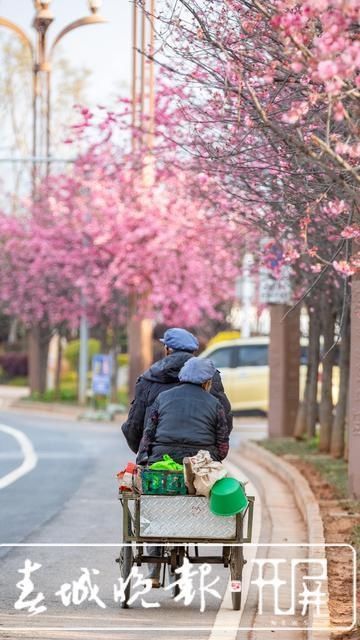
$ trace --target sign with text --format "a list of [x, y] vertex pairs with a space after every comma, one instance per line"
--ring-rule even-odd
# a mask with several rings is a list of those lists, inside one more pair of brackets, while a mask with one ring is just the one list
[[92, 357], [92, 391], [94, 395], [110, 395], [111, 387], [111, 355], [97, 354]]

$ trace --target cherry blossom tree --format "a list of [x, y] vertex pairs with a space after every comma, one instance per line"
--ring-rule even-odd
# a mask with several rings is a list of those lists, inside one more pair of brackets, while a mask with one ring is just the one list
[[[118, 304], [133, 292], [140, 296], [142, 307], [139, 311], [164, 322], [189, 326], [199, 323], [204, 316], [217, 317], [217, 304], [233, 298], [243, 230], [221, 217], [211, 199], [214, 186], [210, 178], [196, 175], [191, 181], [189, 175], [162, 172], [161, 180], [152, 189], [143, 187], [129, 157], [119, 152], [119, 147], [109, 144], [107, 135], [103, 144], [94, 145], [80, 156], [71, 172], [52, 176], [45, 180], [34, 203], [28, 202], [23, 213], [15, 218], [4, 214], [0, 216], [1, 257], [0, 300], [4, 309], [24, 322], [32, 332], [41, 332], [43, 348], [37, 357], [42, 363], [36, 390], [44, 391], [46, 355], [51, 330], [63, 325], [76, 329], [84, 312], [92, 326], [105, 317], [113, 324], [124, 321], [124, 309]], [[216, 193], [216, 205], [226, 206], [226, 196]]]
[[[177, 109], [182, 116], [182, 126], [177, 129], [177, 142], [201, 160], [201, 169], [217, 174], [223, 184], [239, 202], [239, 216], [244, 215], [244, 203], [250, 203], [252, 219], [291, 233], [306, 240], [307, 227], [313, 219], [320, 234], [315, 246], [320, 244], [322, 229], [319, 219], [337, 221], [338, 234], [349, 239], [358, 232], [358, 220], [353, 224], [357, 214], [359, 178], [356, 160], [359, 149], [357, 142], [359, 47], [355, 29], [360, 8], [353, 2], [271, 2], [264, 5], [257, 1], [189, 2], [181, 0], [170, 16], [160, 15], [165, 26], [163, 50], [169, 58], [158, 58], [178, 79]], [[351, 261], [339, 250], [342, 259], [337, 259], [336, 248], [331, 263], [339, 272], [349, 276], [357, 266], [356, 258]], [[323, 72], [334, 64], [338, 73], [336, 81], [325, 78]], [[319, 262], [317, 250], [303, 242], [301, 246]], [[292, 252], [293, 262], [302, 256], [297, 249]], [[347, 244], [339, 237], [342, 248]], [[329, 233], [326, 239], [334, 240]]]
[[[162, 44], [158, 49], [157, 60], [170, 78], [167, 105], [174, 117], [167, 138], [181, 149], [179, 158], [185, 149], [194, 159], [193, 168], [212, 176], [232, 200], [233, 219], [248, 221], [268, 239], [258, 247], [258, 262], [270, 265], [274, 276], [280, 278], [283, 264], [291, 265], [298, 304], [305, 300], [315, 320], [324, 304], [333, 305], [328, 315], [337, 317], [339, 330], [345, 337], [350, 295], [349, 278], [360, 268], [359, 255], [351, 251], [351, 242], [360, 235], [358, 143], [360, 45], [358, 37], [359, 3], [351, 0], [310, 0], [303, 2], [275, 0], [267, 3], [246, 0], [198, 1], [180, 0], [158, 16], [158, 37]], [[329, 401], [331, 366], [324, 366], [324, 425], [333, 410]], [[314, 408], [308, 423], [308, 434], [314, 433]], [[328, 337], [332, 330], [323, 319], [321, 331]], [[343, 366], [341, 387], [345, 389], [348, 370]], [[340, 401], [340, 413], [344, 414], [346, 395]], [[316, 399], [316, 375], [310, 395]], [[328, 449], [330, 438], [328, 428], [324, 447]], [[340, 348], [345, 349], [348, 341], [343, 339]]]

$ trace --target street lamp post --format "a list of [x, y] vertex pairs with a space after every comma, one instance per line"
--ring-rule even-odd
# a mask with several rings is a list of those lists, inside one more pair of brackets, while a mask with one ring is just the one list
[[[134, 130], [141, 129], [142, 135], [141, 146], [144, 150], [142, 180], [143, 187], [151, 188], [154, 181], [154, 160], [152, 150], [154, 139], [154, 122], [155, 110], [154, 89], [155, 83], [153, 54], [154, 56], [154, 34], [155, 0], [143, 0], [142, 6], [138, 7], [136, 0], [133, 6], [133, 27], [132, 88], [132, 119], [133, 133], [132, 146], [135, 153], [139, 143], [139, 138]], [[139, 317], [139, 301], [138, 296], [135, 291], [129, 298], [128, 325], [129, 376], [129, 397], [133, 394], [137, 378], [152, 363], [152, 334], [153, 328], [151, 319]]]
[[[35, 14], [32, 25], [36, 33], [34, 42], [20, 26], [4, 17], [0, 17], [0, 26], [10, 29], [28, 48], [31, 54], [33, 77], [33, 146], [32, 150], [33, 158], [33, 184], [35, 188], [38, 171], [38, 164], [36, 160], [37, 156], [44, 156], [50, 159], [51, 147], [51, 81], [52, 59], [55, 48], [66, 34], [82, 26], [105, 23], [106, 19], [99, 13], [102, 4], [101, 0], [89, 0], [90, 15], [81, 18], [70, 23], [62, 29], [49, 47], [47, 33], [50, 26], [54, 20], [54, 16], [50, 8], [51, 0], [34, 0]], [[49, 172], [49, 164], [46, 162], [46, 171]]]
[[[100, 15], [102, 0], [89, 0], [90, 15], [78, 19], [70, 23], [61, 30], [50, 45], [47, 38], [48, 30], [54, 19], [50, 6], [51, 0], [34, 0], [35, 15], [32, 24], [35, 34], [34, 42], [20, 26], [6, 18], [0, 16], [0, 25], [12, 31], [28, 48], [31, 55], [33, 80], [32, 87], [33, 91], [32, 102], [32, 182], [33, 198], [36, 198], [37, 185], [42, 171], [41, 167], [45, 167], [45, 175], [48, 175], [51, 161], [51, 81], [52, 59], [55, 48], [65, 35], [82, 26], [105, 23], [106, 19]], [[40, 361], [43, 355], [41, 348], [41, 333], [39, 327], [35, 327], [30, 333], [29, 340], [30, 387], [32, 391], [43, 391], [40, 370]], [[86, 312], [83, 313], [81, 337], [82, 335], [80, 361], [82, 365], [79, 374], [79, 399], [83, 404], [86, 400], [86, 370], [82, 363], [87, 363], [87, 329]]]

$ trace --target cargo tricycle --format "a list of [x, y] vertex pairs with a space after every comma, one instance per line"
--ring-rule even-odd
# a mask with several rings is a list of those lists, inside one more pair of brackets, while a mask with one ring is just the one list
[[[123, 543], [117, 563], [119, 561], [121, 577], [125, 581], [129, 578], [133, 565], [140, 566], [144, 564], [160, 563], [163, 568], [161, 585], [165, 585], [167, 567], [170, 582], [174, 582], [173, 596], [179, 594], [179, 588], [176, 583], [177, 569], [182, 566], [185, 557], [192, 564], [206, 563], [220, 565], [229, 568], [232, 585], [231, 593], [233, 610], [241, 609], [242, 585], [242, 574], [245, 560], [243, 544], [251, 542], [253, 520], [254, 496], [247, 496], [247, 505], [243, 512], [232, 516], [219, 516], [212, 513], [209, 508], [209, 498], [177, 492], [172, 495], [156, 493], [141, 494], [135, 490], [119, 491], [119, 496], [123, 511]], [[127, 608], [131, 592], [131, 580], [128, 581], [125, 592], [125, 599], [122, 603], [122, 608]], [[147, 545], [160, 547], [160, 556], [148, 555], [146, 551]], [[214, 546], [219, 549], [217, 554], [213, 553]], [[199, 554], [206, 547], [206, 555]]]

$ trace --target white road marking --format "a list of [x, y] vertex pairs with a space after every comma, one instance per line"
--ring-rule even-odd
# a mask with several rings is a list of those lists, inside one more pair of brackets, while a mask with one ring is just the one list
[[[236, 640], [238, 634], [242, 616], [246, 602], [250, 585], [251, 573], [252, 566], [251, 559], [256, 556], [256, 547], [247, 547], [245, 552], [247, 561], [243, 571], [242, 590], [242, 601], [240, 611], [233, 611], [230, 587], [230, 579], [224, 596], [214, 622], [212, 631], [208, 640]], [[261, 515], [261, 506], [260, 499], [255, 487], [248, 479], [244, 472], [227, 459], [224, 463], [231, 476], [248, 483], [246, 486], [246, 493], [255, 497], [252, 543], [258, 543], [260, 535]]]
[[11, 472], [0, 478], [0, 490], [5, 488], [13, 483], [21, 477], [33, 470], [36, 466], [38, 461], [37, 455], [29, 438], [21, 431], [3, 424], [0, 424], [0, 431], [12, 436], [16, 440], [20, 447], [23, 455], [23, 462]]
[[[63, 452], [59, 451], [54, 452], [38, 450], [37, 453], [37, 459], [56, 460], [88, 460], [92, 458], [96, 458], [96, 454], [87, 455], [83, 453], [70, 452], [66, 451]], [[0, 461], [3, 460], [9, 461], [10, 460], [18, 460], [24, 457], [21, 451], [14, 451], [12, 452], [0, 452]]]

